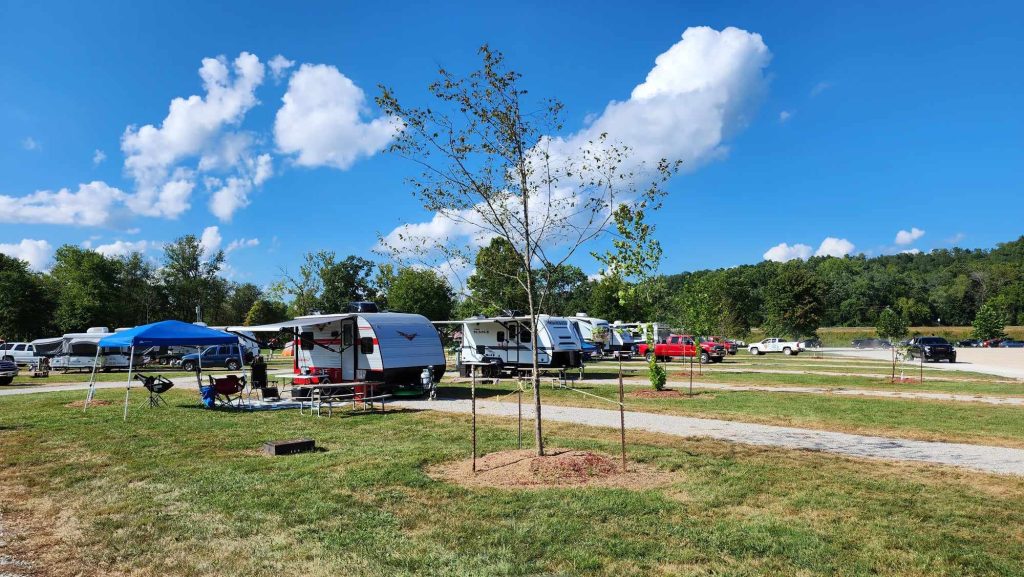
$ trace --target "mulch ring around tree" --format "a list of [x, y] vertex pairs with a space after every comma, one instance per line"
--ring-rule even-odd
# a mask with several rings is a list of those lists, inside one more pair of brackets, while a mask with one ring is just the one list
[[664, 389], [662, 390], [636, 390], [625, 395], [627, 397], [647, 399], [670, 398], [704, 398], [702, 399], [714, 398], [714, 395], [705, 391], [697, 391], [691, 396], [686, 391], [678, 389]]
[[676, 476], [644, 464], [627, 461], [627, 470], [623, 472], [620, 458], [585, 450], [548, 448], [544, 457], [538, 457], [533, 449], [513, 450], [491, 453], [477, 458], [477, 472], [472, 472], [472, 459], [446, 463], [428, 468], [427, 472], [431, 477], [469, 487], [488, 487], [534, 489], [565, 487], [589, 487], [647, 489], [664, 486], [672, 483]]
[[[89, 402], [89, 407], [105, 406], [109, 406], [113, 404], [111, 401], [105, 400], [95, 399]], [[84, 408], [84, 400], [79, 400], [77, 401], [71, 402], [64, 405], [64, 407], [71, 408], [76, 408], [80, 409]]]

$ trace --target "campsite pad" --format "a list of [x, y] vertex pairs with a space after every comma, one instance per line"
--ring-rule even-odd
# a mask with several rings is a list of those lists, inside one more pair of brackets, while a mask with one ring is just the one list
[[472, 472], [472, 459], [438, 465], [428, 469], [428, 474], [434, 478], [469, 487], [488, 487], [538, 489], [557, 487], [590, 487], [639, 489], [648, 489], [667, 485], [675, 481], [675, 475], [643, 464], [627, 462], [627, 471], [622, 473], [620, 459], [603, 454], [581, 450], [547, 448], [545, 457], [537, 457], [533, 449], [514, 450], [491, 453], [477, 458], [477, 473]]

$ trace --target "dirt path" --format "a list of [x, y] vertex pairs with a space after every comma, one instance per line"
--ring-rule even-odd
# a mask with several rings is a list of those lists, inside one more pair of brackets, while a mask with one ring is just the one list
[[[708, 437], [720, 440], [755, 445], [830, 452], [855, 457], [940, 464], [994, 473], [1024, 476], [1024, 450], [991, 446], [919, 441], [728, 421], [636, 412], [625, 412], [626, 428], [683, 437]], [[545, 405], [543, 415], [546, 420], [602, 427], [619, 428], [619, 413], [615, 410], [596, 409]], [[407, 408], [469, 414], [471, 407], [470, 400], [398, 401], [389, 405]], [[477, 400], [478, 415], [506, 417], [516, 417], [517, 404]], [[524, 407], [524, 417], [533, 418], [532, 406]]]

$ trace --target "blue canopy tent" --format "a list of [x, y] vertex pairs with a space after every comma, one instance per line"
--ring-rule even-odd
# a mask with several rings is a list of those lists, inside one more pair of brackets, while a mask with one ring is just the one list
[[[124, 412], [124, 418], [127, 418], [129, 392], [134, 368], [135, 350], [140, 347], [167, 346], [199, 346], [239, 344], [238, 336], [206, 327], [175, 320], [167, 320], [136, 327], [115, 333], [98, 341], [96, 360], [94, 362], [89, 390], [85, 404], [86, 409], [94, 395], [96, 384], [96, 371], [100, 350], [104, 348], [130, 348], [128, 380], [127, 378]], [[245, 364], [242, 356], [242, 347], [239, 346], [241, 365]], [[199, 370], [202, 370], [201, 363], [202, 355], [199, 355]]]

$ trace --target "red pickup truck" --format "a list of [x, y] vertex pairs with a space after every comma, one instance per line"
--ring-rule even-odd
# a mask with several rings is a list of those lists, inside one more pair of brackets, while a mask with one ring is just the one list
[[[674, 357], [696, 357], [696, 348], [693, 336], [672, 334], [665, 340], [655, 344], [653, 354], [659, 360], [670, 360]], [[700, 363], [721, 362], [727, 353], [724, 345], [700, 339]], [[638, 348], [638, 353], [649, 360], [653, 356], [646, 343], [641, 343]]]

